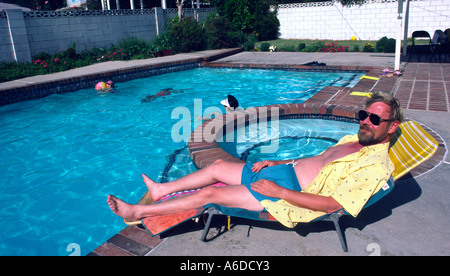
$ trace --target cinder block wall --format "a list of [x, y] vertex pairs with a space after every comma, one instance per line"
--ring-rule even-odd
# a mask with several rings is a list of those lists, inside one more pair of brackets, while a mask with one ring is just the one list
[[[84, 11], [71, 11], [43, 12], [39, 11], [25, 12], [14, 10], [0, 11], [0, 61], [17, 61], [22, 62], [31, 61], [31, 57], [41, 52], [52, 53], [67, 49], [75, 43], [77, 52], [96, 47], [107, 48], [123, 39], [131, 37], [137, 37], [150, 42], [159, 34], [163, 32], [168, 21], [177, 15], [177, 9], [171, 9], [153, 8], [155, 9], [137, 10]], [[201, 21], [205, 20], [210, 13], [215, 12], [215, 9], [184, 9], [184, 16], [196, 16]], [[12, 29], [15, 33], [11, 34], [9, 26], [14, 23]], [[19, 54], [16, 49], [22, 49]], [[19, 26], [20, 30], [14, 27]]]
[[72, 17], [49, 17], [45, 18], [35, 17], [27, 18], [26, 23], [31, 54], [34, 55], [40, 52], [54, 53], [66, 49], [75, 43], [77, 51], [99, 47], [106, 48], [127, 37], [138, 37], [149, 41], [153, 40], [156, 35], [156, 25], [154, 12], [149, 14], [112, 16], [95, 15], [91, 15]]

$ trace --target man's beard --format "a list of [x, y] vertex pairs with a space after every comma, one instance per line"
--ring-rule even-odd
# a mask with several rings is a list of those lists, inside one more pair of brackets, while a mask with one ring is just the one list
[[[375, 135], [373, 130], [365, 125], [360, 125], [359, 132], [358, 130], [358, 135], [359, 143], [362, 145], [367, 146], [376, 144], [382, 141], [386, 137], [385, 135], [381, 136], [377, 139], [374, 138]], [[369, 132], [364, 131], [362, 130], [366, 130]]]

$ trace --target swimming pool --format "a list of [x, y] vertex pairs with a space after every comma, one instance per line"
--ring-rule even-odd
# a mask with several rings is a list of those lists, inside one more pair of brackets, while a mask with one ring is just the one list
[[[178, 107], [187, 107], [191, 112], [191, 117], [182, 119], [191, 121], [192, 129], [201, 122], [194, 119], [196, 115], [201, 115], [208, 106], [220, 106], [219, 102], [229, 94], [236, 96], [243, 108], [278, 103], [303, 102], [326, 85], [351, 86], [358, 81], [360, 75], [353, 73], [320, 73], [306, 72], [199, 68], [118, 84], [117, 93], [99, 94], [92, 89], [88, 89], [0, 107], [0, 206], [0, 255], [69, 255], [72, 251], [68, 249], [69, 244], [75, 243], [79, 245], [83, 256], [125, 227], [121, 219], [111, 213], [105, 201], [108, 193], [119, 195], [126, 201], [136, 202], [145, 191], [141, 176], [142, 172], [159, 181], [165, 176], [177, 178], [195, 169], [188, 156], [185, 142], [174, 143], [171, 136], [171, 127], [180, 119], [171, 119], [171, 111]], [[201, 107], [196, 106], [194, 99], [201, 99]], [[158, 97], [150, 97], [166, 90]]]
[[269, 122], [264, 126], [265, 130], [261, 132], [256, 124], [252, 124], [245, 126], [243, 131], [237, 130], [226, 134], [222, 141], [217, 144], [228, 153], [241, 160], [252, 163], [264, 160], [285, 160], [303, 158], [319, 155], [323, 150], [334, 145], [345, 135], [358, 133], [359, 124], [321, 119], [284, 119], [273, 122]]

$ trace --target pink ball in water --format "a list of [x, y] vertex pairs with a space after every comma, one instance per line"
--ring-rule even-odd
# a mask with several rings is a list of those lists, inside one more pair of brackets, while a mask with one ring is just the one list
[[104, 82], [100, 82], [95, 85], [95, 90], [102, 90], [106, 89], [106, 83]]

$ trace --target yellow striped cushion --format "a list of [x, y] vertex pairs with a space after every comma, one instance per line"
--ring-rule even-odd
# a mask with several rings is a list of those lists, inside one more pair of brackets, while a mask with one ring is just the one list
[[416, 122], [412, 121], [407, 121], [400, 124], [400, 125], [391, 141], [391, 145], [389, 155], [395, 166], [395, 170], [392, 177], [396, 180], [407, 173], [420, 164], [431, 157], [437, 150], [439, 144], [433, 137]]

